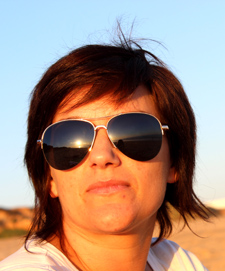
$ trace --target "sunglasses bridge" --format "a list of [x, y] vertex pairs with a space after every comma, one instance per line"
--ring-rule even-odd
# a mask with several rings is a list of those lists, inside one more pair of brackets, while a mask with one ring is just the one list
[[113, 142], [110, 138], [108, 133], [108, 129], [107, 126], [103, 125], [99, 125], [95, 126], [94, 124], [90, 122], [92, 125], [94, 129], [94, 136], [92, 140], [91, 147], [90, 145], [89, 151], [91, 151], [93, 147], [96, 137], [97, 133], [97, 129], [98, 130], [102, 128], [105, 129], [109, 140], [112, 145], [116, 148], [115, 144]]

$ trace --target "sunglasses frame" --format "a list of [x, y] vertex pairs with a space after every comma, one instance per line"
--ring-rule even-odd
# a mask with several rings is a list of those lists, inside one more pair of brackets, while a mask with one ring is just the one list
[[[37, 144], [40, 145], [43, 152], [45, 158], [45, 154], [43, 150], [43, 142], [46, 131], [52, 126], [56, 125], [56, 124], [68, 121], [81, 121], [89, 123], [93, 127], [94, 133], [93, 139], [92, 140], [91, 145], [88, 150], [89, 153], [92, 149], [96, 138], [97, 130], [102, 128], [106, 130], [108, 138], [111, 144], [117, 149], [121, 152], [115, 145], [111, 139], [108, 133], [108, 125], [111, 120], [116, 117], [123, 115], [128, 115], [137, 114], [148, 115], [156, 119], [158, 122], [160, 126], [162, 134], [163, 137], [164, 133], [164, 130], [169, 130], [169, 126], [167, 125], [162, 125], [158, 118], [153, 115], [150, 114], [145, 112], [129, 112], [125, 113], [121, 113], [113, 115], [111, 115], [103, 117], [86, 119], [80, 118], [74, 118], [62, 120], [59, 121], [51, 124], [44, 130], [42, 134], [41, 139], [37, 140]], [[108, 119], [106, 125], [95, 125], [90, 121], [96, 120], [100, 120], [103, 119]], [[86, 153], [85, 157], [87, 155]], [[84, 158], [81, 160], [82, 161]]]

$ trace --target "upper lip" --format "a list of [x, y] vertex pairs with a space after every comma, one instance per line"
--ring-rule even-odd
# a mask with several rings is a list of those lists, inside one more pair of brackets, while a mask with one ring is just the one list
[[99, 181], [90, 185], [87, 189], [86, 192], [88, 192], [95, 189], [107, 187], [114, 186], [118, 185], [127, 186], [127, 187], [131, 185], [128, 182], [119, 180], [110, 180], [108, 181]]

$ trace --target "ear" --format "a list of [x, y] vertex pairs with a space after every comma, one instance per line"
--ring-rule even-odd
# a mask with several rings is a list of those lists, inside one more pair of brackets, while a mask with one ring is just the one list
[[176, 172], [174, 167], [172, 167], [169, 169], [168, 180], [167, 178], [167, 183], [176, 183], [174, 182], [178, 181], [177, 174], [177, 172]]
[[56, 184], [54, 180], [52, 179], [51, 178], [50, 185], [50, 196], [53, 198], [57, 198], [58, 196], [58, 192]]

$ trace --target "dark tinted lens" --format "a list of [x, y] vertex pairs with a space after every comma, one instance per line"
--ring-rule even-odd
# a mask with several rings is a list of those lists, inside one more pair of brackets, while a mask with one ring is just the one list
[[157, 155], [160, 150], [162, 142], [162, 134], [160, 125], [157, 119], [151, 115], [139, 113], [131, 113], [118, 116], [110, 120], [108, 124], [108, 133], [110, 138], [115, 145], [122, 153], [131, 158], [135, 160], [142, 161], [146, 161], [152, 159]]
[[87, 154], [92, 142], [94, 135], [94, 128], [90, 123], [82, 121], [76, 120], [69, 120], [57, 123], [49, 127], [46, 131], [44, 135], [43, 144], [43, 149], [45, 157], [47, 161], [52, 167], [60, 170], [64, 170], [69, 169], [77, 165], [85, 156]]

